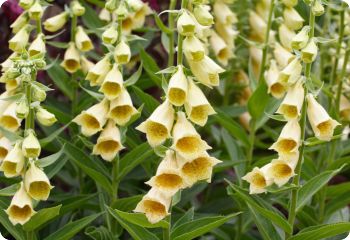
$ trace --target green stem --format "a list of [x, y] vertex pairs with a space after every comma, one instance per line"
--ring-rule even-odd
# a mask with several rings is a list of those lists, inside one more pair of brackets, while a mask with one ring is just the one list
[[330, 86], [333, 86], [335, 83], [337, 75], [336, 77], [336, 75], [339, 61], [339, 57], [341, 49], [344, 36], [345, 22], [345, 12], [344, 5], [342, 5], [342, 9], [340, 12], [340, 23], [339, 36], [336, 50], [335, 59], [332, 69], [330, 84]]
[[249, 141], [249, 147], [247, 153], [247, 168], [249, 169], [251, 165], [253, 157], [253, 153], [255, 140], [256, 120], [254, 119], [252, 119], [250, 123]]
[[[171, 31], [170, 32], [168, 35], [169, 41], [169, 48], [168, 63], [168, 67], [172, 66], [174, 65], [174, 61], [175, 37], [173, 30], [175, 26], [174, 21], [174, 15], [171, 13], [169, 13], [169, 15], [168, 26]], [[177, 0], [170, 0], [169, 10], [174, 10], [176, 6]]]
[[343, 86], [343, 82], [346, 74], [347, 66], [349, 60], [350, 54], [350, 49], [347, 49], [344, 57], [344, 61], [343, 64], [342, 69], [338, 83], [336, 98], [336, 116], [338, 119], [339, 115], [340, 105], [340, 100]]
[[263, 78], [266, 67], [267, 55], [268, 51], [268, 47], [270, 32], [272, 24], [272, 20], [275, 6], [275, 0], [272, 0], [270, 4], [267, 26], [265, 34], [265, 38], [263, 50], [262, 57], [259, 74], [258, 79], [259, 82], [261, 82]]
[[[308, 90], [305, 83], [304, 85], [304, 97], [303, 104], [300, 121], [301, 133], [301, 145], [299, 150], [299, 154], [298, 161], [295, 171], [295, 176], [293, 179], [293, 184], [299, 187], [300, 183], [300, 178], [302, 165], [305, 146], [305, 140], [306, 120], [307, 104], [306, 97], [308, 93]], [[298, 188], [291, 191], [291, 201], [289, 205], [289, 212], [288, 221], [292, 228], [292, 233], [290, 234], [286, 233], [286, 239], [290, 238], [293, 234], [294, 224], [297, 212], [296, 211], [296, 207], [298, 196]], [[315, 16], [310, 8], [310, 16], [309, 21], [310, 29], [310, 39], [314, 37], [315, 21]], [[307, 63], [305, 66], [305, 73], [306, 81], [311, 81], [311, 71], [312, 63]], [[313, 6], [315, 0], [314, 0], [311, 6]]]
[[[182, 65], [183, 61], [183, 41], [184, 37], [180, 34], [178, 34], [178, 44], [177, 48], [178, 46], [177, 55], [177, 65]], [[181, 5], [181, 9], [186, 9], [188, 4], [188, 0], [182, 0]]]
[[71, 24], [71, 41], [73, 42], [75, 41], [75, 37], [77, 25], [77, 16], [73, 15], [72, 17]]

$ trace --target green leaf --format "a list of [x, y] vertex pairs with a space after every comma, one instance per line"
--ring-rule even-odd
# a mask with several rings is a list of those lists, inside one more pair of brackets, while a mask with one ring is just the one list
[[136, 225], [147, 228], [169, 228], [169, 223], [163, 220], [162, 220], [155, 224], [150, 223], [147, 219], [144, 213], [129, 213], [114, 209], [109, 208], [110, 213], [112, 211], [122, 219]]
[[75, 163], [89, 176], [93, 179], [103, 188], [108, 192], [110, 193], [114, 192], [111, 184], [109, 180], [101, 171], [102, 170], [96, 162], [87, 155], [81, 150], [66, 140], [61, 139], [59, 140], [64, 141], [65, 145], [65, 151], [64, 151], [69, 158]]
[[158, 72], [160, 70], [157, 64], [153, 58], [149, 55], [145, 51], [142, 47], [140, 51], [140, 56], [145, 70], [148, 75], [155, 84], [160, 87], [161, 85], [161, 78], [154, 73]]
[[150, 158], [153, 154], [153, 150], [149, 145], [148, 143], [143, 143], [135, 148], [131, 151], [126, 154], [125, 156], [120, 159], [120, 163], [119, 167], [120, 169], [118, 177], [118, 181], [119, 180], [121, 179], [133, 169], [145, 160]]
[[93, 198], [96, 197], [97, 194], [87, 194], [85, 195], [80, 195], [69, 197], [64, 198], [64, 200], [60, 202], [62, 205], [62, 209], [61, 207], [60, 214], [61, 216], [65, 214], [73, 211], [76, 209], [80, 208], [86, 203]]
[[304, 229], [296, 235], [288, 239], [290, 240], [318, 240], [326, 238], [335, 236], [350, 231], [350, 223], [348, 222], [339, 222], [341, 223], [328, 224], [316, 226], [314, 226]]
[[21, 185], [17, 183], [15, 184], [14, 184], [8, 187], [4, 188], [0, 190], [0, 196], [12, 196], [16, 193], [20, 186]]
[[328, 183], [330, 179], [338, 173], [340, 172], [343, 167], [343, 166], [340, 168], [335, 170], [327, 171], [323, 172], [316, 176], [311, 179], [303, 185], [300, 189], [298, 193], [298, 197], [296, 207], [296, 211], [297, 211], [301, 210], [304, 205], [311, 199], [313, 195], [317, 193], [322, 187]]
[[42, 209], [35, 214], [27, 223], [23, 225], [23, 229], [26, 231], [33, 231], [39, 229], [41, 226], [57, 216], [58, 216], [62, 205], [58, 205], [58, 206], [47, 208]]
[[130, 223], [125, 221], [121, 218], [119, 216], [114, 210], [108, 207], [108, 210], [109, 212], [122, 226], [131, 236], [134, 240], [159, 240], [159, 238], [155, 235], [143, 227]]
[[330, 216], [336, 211], [346, 206], [350, 203], [350, 193], [347, 188], [345, 193], [342, 194], [335, 198], [334, 198], [327, 202], [326, 209], [325, 208], [326, 213], [325, 214], [326, 216]]
[[267, 93], [267, 87], [265, 83], [260, 83], [257, 88], [249, 99], [247, 107], [248, 107], [248, 110], [252, 118], [256, 120], [260, 118], [263, 114], [266, 106], [268, 102], [270, 97], [269, 96]]
[[97, 227], [93, 226], [90, 226], [85, 229], [85, 234], [89, 236], [91, 238], [95, 240], [111, 240], [113, 239], [113, 235], [106, 227], [102, 226]]
[[79, 83], [80, 88], [84, 90], [85, 92], [98, 101], [102, 101], [102, 100], [104, 97], [104, 95], [100, 93], [98, 93], [92, 90], [90, 90], [84, 87]]
[[91, 215], [80, 219], [69, 223], [65, 225], [61, 228], [55, 232], [44, 239], [45, 240], [58, 240], [56, 239], [63, 240], [69, 240], [71, 239], [85, 227], [95, 220], [95, 219], [101, 215], [101, 212], [97, 214]]
[[220, 110], [219, 109], [215, 109], [215, 110], [217, 113], [218, 114], [214, 115], [214, 119], [220, 124], [234, 137], [242, 142], [245, 146], [249, 146], [249, 140], [247, 134], [241, 125], [240, 125], [230, 117]]
[[[58, 88], [71, 100], [73, 99], [74, 91], [73, 93], [74, 89], [70, 86], [72, 85], [71, 80], [71, 79], [64, 69], [62, 68], [57, 64], [56, 64], [46, 71], [47, 72], [49, 76], [53, 81]], [[48, 65], [52, 61], [51, 59], [47, 59]], [[76, 81], [75, 78], [74, 81]]]
[[18, 140], [21, 140], [22, 138], [22, 137], [13, 132], [10, 131], [0, 126], [0, 133], [4, 136], [9, 140], [12, 142], [14, 142]]
[[25, 240], [25, 233], [22, 229], [22, 227], [18, 225], [14, 226], [9, 220], [8, 216], [4, 210], [5, 209], [9, 206], [8, 205], [2, 201], [0, 201], [0, 218], [1, 226], [3, 226], [11, 235], [13, 237], [17, 240]]
[[241, 213], [239, 212], [237, 213], [231, 214], [227, 216], [217, 216], [205, 217], [193, 220], [193, 221], [182, 224], [177, 227], [173, 230], [171, 232], [171, 239], [176, 240], [189, 240], [201, 236], [210, 231], [220, 226], [235, 217]]
[[242, 199], [244, 203], [246, 203], [249, 207], [253, 209], [261, 215], [283, 229], [285, 232], [290, 233], [292, 232], [292, 228], [288, 222], [282, 215], [283, 214], [278, 214], [278, 213], [265, 208], [266, 207], [262, 206], [257, 202], [248, 194], [242, 189], [235, 185], [229, 182], [229, 187], [233, 189], [236, 193], [238, 197]]
[[138, 195], [134, 196], [125, 198], [118, 198], [113, 204], [113, 208], [115, 208], [119, 210], [127, 212], [128, 211], [132, 211], [140, 200], [142, 199], [143, 195]]
[[61, 149], [56, 153], [40, 159], [36, 161], [36, 162], [38, 166], [43, 168], [48, 166], [54, 163], [60, 158], [64, 151], [65, 145], [63, 145]]
[[47, 44], [56, 48], [59, 48], [64, 49], [68, 48], [69, 44], [65, 42], [50, 41], [46, 41]]
[[140, 100], [143, 105], [144, 103], [145, 108], [148, 111], [149, 115], [160, 105], [158, 101], [149, 94], [145, 93], [144, 91], [139, 88], [135, 86], [132, 86], [132, 88], [134, 92]]
[[193, 220], [194, 216], [194, 209], [193, 207], [191, 208], [180, 218], [175, 222], [176, 223], [172, 225], [172, 229], [174, 229], [179, 226], [183, 224], [187, 223]]
[[132, 74], [124, 83], [124, 86], [127, 87], [135, 84], [139, 79], [142, 73], [143, 68], [143, 64], [141, 63], [137, 71]]
[[86, 1], [82, 1], [82, 3], [85, 9], [85, 14], [81, 17], [85, 26], [86, 26], [90, 29], [94, 30], [103, 26], [103, 23], [98, 16], [96, 11], [89, 6], [89, 5], [84, 2]]

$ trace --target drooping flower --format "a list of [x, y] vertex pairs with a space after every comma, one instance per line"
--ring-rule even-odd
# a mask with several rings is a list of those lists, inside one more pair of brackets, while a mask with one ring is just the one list
[[38, 167], [32, 161], [29, 166], [25, 173], [24, 181], [25, 187], [26, 190], [29, 196], [36, 200], [47, 200], [50, 194], [50, 192], [53, 187], [52, 187], [48, 178], [44, 171]]
[[272, 179], [268, 178], [267, 171], [270, 166], [270, 164], [268, 164], [261, 168], [256, 167], [250, 172], [241, 178], [246, 181], [250, 184], [249, 188], [250, 194], [258, 194], [266, 192], [266, 187], [270, 186], [273, 182]]

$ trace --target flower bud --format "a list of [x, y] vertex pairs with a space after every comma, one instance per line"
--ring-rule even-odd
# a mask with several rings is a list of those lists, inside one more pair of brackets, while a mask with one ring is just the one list
[[87, 110], [85, 110], [73, 119], [73, 120], [76, 124], [80, 125], [82, 134], [87, 137], [91, 136], [100, 131], [101, 131], [107, 120], [108, 106], [108, 104], [106, 100], [101, 101], [101, 102], [94, 105]]
[[98, 136], [97, 142], [94, 146], [93, 150], [93, 154], [96, 155], [101, 155], [101, 157], [105, 160], [110, 162], [115, 158], [119, 151], [123, 149], [124, 148], [121, 143], [120, 135], [120, 131], [119, 130], [115, 125], [115, 124], [113, 120], [109, 120], [106, 126], [103, 130], [99, 137]]
[[349, 122], [350, 120], [350, 101], [343, 95], [341, 95], [340, 102], [339, 110], [340, 116], [343, 121], [345, 121]]
[[49, 112], [45, 109], [41, 107], [39, 107], [36, 112], [36, 115], [35, 115], [39, 123], [44, 126], [50, 126], [54, 124], [57, 120], [54, 114], [53, 114]]
[[22, 145], [22, 151], [25, 157], [30, 158], [35, 158], [39, 157], [41, 151], [41, 147], [39, 142], [35, 135], [34, 135], [33, 131], [28, 131], [27, 134], [28, 134], [24, 139]]
[[80, 26], [78, 26], [77, 29], [75, 36], [75, 42], [78, 49], [84, 52], [90, 51], [94, 47], [89, 36], [85, 33], [84, 29]]
[[18, 17], [17, 18], [10, 26], [12, 29], [13, 33], [16, 33], [26, 25], [27, 25], [29, 21], [29, 17], [28, 12], [24, 11], [26, 12], [24, 12]]
[[316, 59], [318, 52], [318, 48], [315, 42], [314, 38], [309, 41], [309, 42], [306, 46], [306, 47], [301, 50], [301, 60], [306, 63], [311, 63]]
[[105, 5], [105, 9], [106, 9], [110, 12], [112, 12], [117, 9], [118, 3], [118, 1], [116, 0], [108, 0]]
[[109, 72], [110, 68], [110, 63], [109, 56], [107, 55], [98, 62], [91, 68], [86, 77], [86, 81], [87, 79], [89, 81], [91, 86], [95, 86], [100, 85], [103, 81], [107, 73]]
[[42, 34], [38, 34], [35, 40], [33, 41], [28, 50], [29, 56], [34, 56], [38, 54], [43, 54], [43, 56], [46, 52], [46, 48], [44, 39], [44, 35]]
[[266, 187], [270, 186], [273, 182], [272, 179], [268, 178], [267, 172], [268, 168], [269, 170], [270, 164], [268, 164], [261, 168], [255, 167], [254, 167], [252, 171], [251, 171], [241, 178], [251, 184], [249, 188], [250, 194], [258, 194], [266, 192]]
[[85, 7], [82, 6], [79, 2], [80, 1], [73, 1], [71, 4], [71, 8], [74, 15], [76, 16], [80, 16], [84, 15], [85, 11]]
[[165, 158], [162, 160], [157, 169], [156, 175], [149, 180], [146, 184], [150, 185], [152, 187], [157, 189], [162, 192], [167, 196], [172, 196], [179, 190], [185, 188], [185, 182], [182, 176], [174, 153], [172, 150], [167, 150]]
[[52, 187], [48, 178], [44, 171], [39, 168], [32, 162], [31, 162], [28, 169], [25, 174], [24, 180], [25, 186], [25, 188], [29, 196], [38, 201], [43, 200], [47, 200], [50, 194], [50, 192], [53, 187]]
[[315, 16], [320, 16], [324, 14], [325, 10], [323, 5], [321, 1], [319, 0], [315, 0], [315, 1], [312, 7], [312, 11]]
[[34, 61], [35, 67], [38, 69], [36, 70], [44, 69], [46, 67], [46, 63], [45, 60], [41, 59], [38, 59]]
[[121, 2], [118, 7], [116, 11], [115, 12], [116, 16], [117, 14], [118, 19], [124, 19], [126, 18], [128, 14], [128, 10], [127, 7], [126, 7], [124, 2]]
[[204, 94], [198, 86], [191, 80], [189, 80], [188, 93], [187, 101], [185, 103], [185, 108], [187, 115], [192, 122], [201, 126], [204, 126], [206, 123], [209, 115], [212, 115], [216, 113], [215, 111], [208, 101]]
[[60, 65], [68, 72], [70, 73], [74, 73], [75, 72], [81, 68], [80, 61], [80, 55], [73, 42], [70, 42], [68, 47], [64, 55], [64, 59], [61, 63]]
[[28, 11], [29, 13], [30, 18], [34, 20], [38, 20], [42, 17], [43, 13], [43, 9], [41, 5], [39, 0], [36, 0], [34, 4], [30, 7]]
[[21, 119], [23, 119], [27, 117], [29, 113], [29, 106], [28, 102], [26, 98], [21, 98], [16, 107], [16, 116]]
[[112, 68], [107, 74], [98, 92], [102, 92], [108, 100], [112, 100], [119, 96], [122, 90], [123, 86], [123, 77], [119, 70], [119, 66], [115, 63]]
[[224, 2], [219, 1], [215, 1], [215, 3], [213, 7], [213, 11], [217, 21], [225, 25], [231, 25], [237, 22], [237, 18], [236, 16]]
[[288, 89], [287, 93], [280, 106], [276, 112], [283, 115], [285, 119], [290, 120], [297, 119], [300, 115], [301, 109], [303, 104], [304, 96], [304, 90], [302, 82], [299, 80], [298, 82]]
[[203, 44], [197, 37], [193, 36], [188, 36], [187, 38], [186, 36], [183, 42], [183, 49], [187, 59], [189, 59], [189, 61], [200, 61], [204, 59], [205, 54], [205, 50]]
[[136, 129], [146, 134], [146, 137], [149, 143], [153, 147], [162, 144], [166, 139], [170, 137], [170, 133], [173, 125], [175, 112], [171, 104], [167, 101], [166, 101], [159, 106], [158, 106], [148, 119], [139, 125]]
[[171, 197], [167, 196], [161, 191], [160, 191], [156, 188], [152, 188], [142, 199], [137, 205], [134, 211], [134, 212], [143, 213], [145, 214], [147, 218], [150, 223], [154, 224], [160, 221], [164, 218], [169, 214], [168, 210], [171, 203]]
[[294, 7], [298, 4], [298, 0], [282, 0], [283, 4], [287, 7], [291, 7], [290, 8]]
[[268, 149], [272, 149], [276, 151], [280, 156], [287, 157], [297, 152], [300, 144], [301, 130], [298, 120], [299, 119], [295, 119], [288, 121], [285, 126], [284, 126], [280, 135], [277, 141]]
[[291, 177], [292, 178], [295, 175], [294, 170], [296, 166], [297, 162], [297, 159], [292, 161], [291, 161], [281, 158], [277, 159], [273, 159], [271, 163], [269, 169], [268, 167], [267, 174], [268, 178], [272, 179], [274, 183], [280, 187], [287, 183]]
[[214, 19], [207, 7], [204, 5], [197, 5], [194, 9], [194, 15], [196, 19], [199, 23], [200, 24], [204, 26], [210, 26], [214, 23]]
[[19, 176], [22, 172], [25, 162], [24, 156], [20, 148], [20, 144], [18, 141], [15, 145], [3, 160], [1, 166], [0, 165], [0, 170], [4, 172], [5, 177], [10, 178], [14, 177]]
[[34, 1], [35, 0], [20, 0], [19, 3], [19, 7], [20, 5], [23, 9], [27, 10], [33, 5]]
[[174, 105], [175, 106], [181, 106], [183, 105], [187, 98], [188, 85], [188, 81], [183, 71], [183, 66], [179, 65], [176, 72], [172, 75], [169, 81], [168, 89], [167, 93], [167, 97], [170, 103]]
[[116, 47], [114, 53], [114, 58], [116, 62], [116, 63], [121, 64], [125, 64], [129, 62], [131, 57], [131, 51], [129, 45], [127, 44], [123, 41], [121, 41]]
[[196, 25], [195, 21], [193, 19], [186, 10], [184, 10], [178, 19], [177, 24], [178, 33], [184, 36], [190, 36], [194, 35], [195, 31]]
[[324, 141], [330, 141], [333, 135], [334, 129], [340, 124], [329, 116], [325, 109], [316, 101], [312, 94], [308, 94], [307, 97], [308, 104], [307, 109], [307, 115], [311, 126], [314, 132], [316, 138], [317, 138]]
[[21, 185], [12, 199], [10, 204], [6, 211], [9, 217], [9, 219], [13, 225], [20, 224], [22, 225], [29, 221], [32, 216], [36, 213], [33, 209], [32, 199], [30, 197], [27, 193], [24, 186], [23, 181], [19, 184]]
[[7, 155], [12, 149], [13, 148], [12, 145], [11, 141], [4, 136], [0, 138], [0, 165], [4, 159]]
[[250, 11], [249, 14], [249, 23], [253, 31], [261, 41], [265, 39], [265, 34], [267, 30], [267, 25], [263, 18], [260, 17], [256, 12], [252, 11]]
[[291, 85], [295, 83], [300, 77], [302, 69], [302, 66], [299, 59], [297, 58], [296, 58], [286, 66], [280, 73], [277, 81], [284, 85]]
[[11, 54], [5, 61], [1, 63], [2, 71], [3, 72], [5, 72], [14, 67], [14, 63], [12, 59], [16, 57], [17, 57], [17, 53], [15, 52]]
[[133, 105], [131, 98], [128, 92], [125, 88], [122, 88], [119, 96], [110, 102], [110, 109], [108, 115], [108, 117], [114, 120], [119, 126], [123, 126], [127, 124], [130, 120], [132, 116], [138, 112]]
[[103, 8], [102, 8], [99, 14], [99, 19], [101, 19], [103, 21], [107, 22], [111, 21], [111, 14], [107, 9]]
[[32, 100], [35, 101], [43, 102], [46, 98], [46, 96], [47, 96], [45, 91], [39, 87], [35, 85], [32, 85]]
[[286, 26], [292, 30], [298, 30], [303, 26], [304, 20], [297, 11], [293, 8], [285, 8], [283, 13], [284, 23]]
[[185, 113], [181, 112], [177, 112], [177, 120], [174, 126], [172, 131], [173, 135], [173, 143], [172, 148], [176, 150], [183, 158], [188, 159], [194, 159], [198, 157], [205, 151], [212, 148], [203, 140], [202, 140], [200, 135], [196, 131], [194, 127], [186, 118]]
[[17, 104], [16, 102], [12, 102], [11, 104], [7, 106], [6, 110], [4, 111], [0, 117], [0, 126], [12, 132], [14, 132], [20, 127], [21, 121], [16, 115], [16, 110]]
[[205, 56], [203, 60], [198, 62], [193, 61], [189, 61], [189, 59], [187, 59], [188, 61], [192, 72], [198, 81], [207, 86], [218, 86], [219, 84], [219, 73], [225, 72], [224, 71], [224, 69], [223, 69], [211, 59], [207, 56]]
[[59, 30], [66, 24], [68, 16], [68, 14], [67, 12], [63, 12], [53, 17], [49, 18], [43, 23], [44, 27], [44, 29], [50, 32], [55, 32]]
[[9, 47], [12, 51], [17, 52], [22, 52], [25, 48], [28, 42], [29, 38], [29, 33], [26, 26], [25, 26], [15, 34], [9, 41]]
[[294, 31], [289, 29], [285, 24], [281, 24], [278, 30], [279, 32], [279, 38], [282, 45], [285, 48], [289, 51], [292, 51], [292, 45], [291, 45], [293, 37], [296, 35]]
[[265, 79], [268, 86], [268, 93], [269, 93], [274, 97], [278, 99], [283, 97], [285, 93], [286, 89], [285, 89], [284, 85], [279, 82], [278, 81], [279, 71], [276, 62], [272, 60], [270, 66], [270, 67], [266, 73], [265, 71]]
[[133, 12], [137, 12], [138, 11], [143, 7], [144, 3], [140, 0], [126, 0], [128, 6]]
[[293, 37], [291, 44], [292, 48], [298, 50], [304, 48], [307, 44], [309, 40], [309, 34], [310, 28], [309, 26], [305, 26], [298, 34]]
[[190, 161], [186, 160], [188, 159], [183, 158], [179, 155], [176, 156], [177, 162], [181, 170], [181, 174], [187, 186], [191, 186], [198, 181], [205, 180], [208, 182], [211, 182], [211, 178], [213, 170], [213, 167], [217, 164], [222, 162], [212, 156], [211, 158], [207, 152], [203, 152], [200, 156], [194, 159], [190, 159]]
[[116, 28], [114, 28], [116, 27], [112, 25], [104, 31], [102, 35], [102, 39], [105, 44], [113, 44], [117, 41], [118, 37], [118, 32]]

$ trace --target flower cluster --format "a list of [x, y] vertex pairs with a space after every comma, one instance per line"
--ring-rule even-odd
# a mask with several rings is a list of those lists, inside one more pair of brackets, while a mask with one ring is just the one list
[[[0, 169], [6, 178], [12, 178], [20, 176], [22, 178], [9, 206], [6, 211], [12, 224], [25, 224], [35, 213], [33, 206], [33, 201], [47, 200], [52, 188], [48, 177], [43, 170], [38, 159], [41, 152], [41, 147], [35, 133], [34, 118], [43, 126], [51, 126], [56, 120], [55, 116], [39, 105], [46, 99], [46, 91], [51, 90], [40, 83], [35, 81], [38, 70], [42, 70], [46, 65], [44, 58], [46, 52], [45, 43], [45, 37], [41, 32], [41, 24], [40, 19], [43, 13], [43, 8], [38, 1], [22, 0], [19, 3], [25, 10], [11, 26], [15, 34], [9, 42], [9, 48], [15, 52], [5, 61], [1, 64], [3, 73], [0, 81], [5, 84], [6, 91], [1, 95], [0, 106], [0, 125], [3, 130], [3, 134], [0, 139]], [[32, 43], [28, 44], [30, 33], [34, 28], [30, 23], [30, 19], [37, 22], [37, 32], [36, 37]], [[23, 120], [25, 123], [25, 127], [24, 131], [19, 131]]]
[[[116, 17], [107, 19], [111, 21], [105, 26], [105, 30], [102, 35], [102, 41], [111, 52], [107, 53], [102, 59], [89, 69], [86, 78], [92, 87], [98, 86], [99, 90], [103, 95], [103, 100], [78, 115], [73, 121], [80, 125], [82, 134], [88, 137], [102, 131], [93, 149], [93, 154], [100, 155], [105, 161], [112, 161], [123, 148], [120, 131], [117, 125], [121, 127], [125, 126], [129, 123], [133, 116], [138, 113], [137, 109], [133, 106], [132, 100], [126, 88], [123, 78], [122, 71], [122, 66], [130, 62], [131, 52], [127, 39], [129, 33], [123, 30], [123, 23], [127, 17], [131, 14], [137, 14], [138, 23], [144, 24], [146, 13], [143, 9], [148, 9], [148, 6], [140, 1], [121, 1], [117, 7], [116, 1], [108, 1], [104, 9], [108, 9], [108, 14], [102, 14], [109, 16], [112, 14]], [[140, 27], [138, 24], [133, 27]], [[130, 14], [128, 9], [132, 9]]]
[[[301, 159], [299, 155], [299, 147], [303, 144], [301, 141], [301, 128], [299, 124], [299, 120], [301, 116], [302, 109], [306, 108], [308, 119], [316, 138], [325, 141], [330, 141], [333, 135], [334, 129], [339, 123], [331, 118], [323, 107], [317, 102], [312, 93], [308, 93], [308, 90], [305, 85], [305, 78], [302, 74], [302, 62], [310, 67], [312, 62], [316, 59], [318, 50], [316, 43], [316, 38], [310, 35], [310, 26], [303, 26], [303, 20], [293, 8], [297, 3], [297, 1], [282, 1], [285, 5], [284, 16], [284, 23], [279, 28], [279, 38], [283, 48], [279, 44], [275, 50], [276, 61], [272, 61], [270, 68], [265, 77], [271, 89], [277, 84], [285, 88], [286, 94], [282, 91], [273, 91], [272, 95], [280, 98], [284, 96], [283, 100], [276, 113], [281, 114], [287, 122], [283, 128], [276, 142], [270, 148], [278, 153], [278, 158], [273, 160], [268, 164], [260, 168], [256, 167], [242, 178], [250, 183], [250, 194], [267, 192], [267, 187], [274, 183], [279, 186], [286, 184], [290, 178], [295, 175], [294, 171], [296, 166]], [[315, 1], [312, 7], [313, 14], [316, 16], [322, 14], [320, 10], [319, 1]], [[296, 51], [296, 55], [289, 57], [292, 50]], [[294, 30], [302, 29], [295, 35]], [[278, 61], [279, 57], [284, 61]], [[276, 54], [276, 50], [281, 52]], [[283, 59], [279, 53], [285, 57]], [[305, 102], [306, 106], [302, 106]]]
[[[214, 2], [213, 6], [213, 10], [215, 23], [215, 30], [212, 31], [210, 38], [210, 45], [217, 59], [222, 65], [226, 66], [228, 63], [228, 61], [234, 57], [234, 41], [238, 33], [233, 29], [235, 29], [235, 25], [238, 21], [236, 16], [234, 12], [232, 12], [228, 4], [232, 2], [231, 0], [220, 0]], [[202, 7], [198, 7], [194, 9], [194, 14], [201, 15]]]
[[[223, 72], [222, 68], [206, 55], [203, 43], [200, 39], [207, 33], [213, 22], [213, 18], [208, 9], [201, 1], [196, 1], [192, 12], [187, 9], [188, 5], [183, 5], [180, 11], [177, 23], [178, 36], [178, 59], [177, 66], [169, 69], [175, 69], [169, 81], [166, 91], [166, 99], [151, 115], [148, 119], [139, 125], [137, 129], [145, 133], [149, 144], [153, 147], [169, 143], [170, 147], [167, 150], [163, 159], [159, 165], [156, 174], [146, 183], [152, 187], [138, 204], [134, 211], [144, 213], [151, 223], [156, 223], [168, 215], [172, 196], [181, 189], [190, 187], [198, 181], [203, 180], [210, 182], [213, 166], [220, 162], [206, 152], [211, 148], [200, 136], [193, 125], [205, 126], [208, 116], [214, 114], [214, 110], [199, 87], [198, 82], [211, 88], [219, 85], [219, 73]], [[182, 57], [183, 53], [194, 77], [189, 76], [188, 71], [182, 64]], [[171, 139], [170, 144], [166, 139]]]

